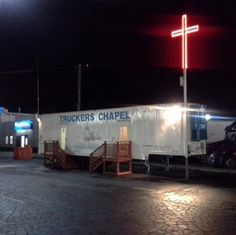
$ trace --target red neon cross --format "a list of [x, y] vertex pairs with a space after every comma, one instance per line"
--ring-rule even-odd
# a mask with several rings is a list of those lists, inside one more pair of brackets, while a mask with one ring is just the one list
[[183, 69], [187, 69], [188, 67], [187, 48], [187, 34], [195, 32], [199, 30], [199, 26], [197, 25], [189, 27], [187, 27], [187, 15], [185, 14], [183, 15], [182, 16], [182, 28], [178, 30], [172, 31], [171, 36], [173, 37], [182, 36], [182, 67]]

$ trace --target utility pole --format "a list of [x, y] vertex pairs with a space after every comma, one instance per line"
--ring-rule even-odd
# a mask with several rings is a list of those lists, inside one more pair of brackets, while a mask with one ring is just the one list
[[40, 103], [39, 94], [40, 96], [39, 91], [39, 64], [37, 59], [37, 114], [39, 114], [39, 101]]
[[82, 65], [80, 62], [77, 67], [77, 74], [78, 72], [77, 76], [78, 82], [78, 86], [77, 101], [77, 110], [80, 111], [81, 109], [81, 94], [82, 88], [81, 90], [81, 85], [82, 81], [81, 83], [82, 75]]
[[187, 15], [185, 14], [183, 15], [182, 16], [182, 28], [179, 29], [171, 32], [171, 37], [176, 37], [181, 36], [182, 38], [182, 59], [183, 79], [183, 84], [184, 102], [183, 123], [183, 147], [185, 159], [185, 179], [187, 180], [189, 179], [189, 175], [188, 148], [188, 135], [187, 130], [188, 132], [187, 125], [187, 110], [188, 106], [187, 99], [187, 78], [188, 58], [188, 46], [187, 35], [191, 33], [197, 32], [199, 30], [199, 26], [197, 25], [192, 26], [188, 27], [187, 24]]

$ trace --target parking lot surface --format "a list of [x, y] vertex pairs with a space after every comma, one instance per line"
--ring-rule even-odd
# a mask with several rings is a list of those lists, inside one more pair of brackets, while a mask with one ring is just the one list
[[13, 161], [11, 154], [0, 154], [0, 234], [8, 235], [12, 234], [19, 235], [27, 234], [31, 235], [90, 234], [172, 234], [235, 234], [236, 228], [236, 188], [234, 184], [223, 184], [224, 180], [220, 182], [210, 180], [205, 176], [195, 180], [184, 181], [173, 177], [149, 176], [142, 174], [136, 174], [126, 178], [114, 178], [97, 174], [90, 174], [86, 171], [75, 170], [71, 171], [57, 171], [43, 167], [43, 159], [35, 158], [30, 161]]

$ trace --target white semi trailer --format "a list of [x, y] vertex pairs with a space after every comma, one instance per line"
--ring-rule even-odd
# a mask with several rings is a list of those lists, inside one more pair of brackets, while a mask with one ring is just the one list
[[[183, 129], [183, 114], [184, 110], [182, 104], [163, 104], [161, 105], [155, 105], [128, 107], [120, 108], [59, 113], [40, 115], [39, 132], [39, 153], [43, 153], [44, 149], [44, 141], [49, 141], [53, 140], [58, 141], [63, 149], [68, 153], [78, 156], [87, 156], [106, 141], [132, 141], [132, 159], [144, 160], [150, 154], [177, 156], [184, 156]], [[206, 153], [206, 122], [204, 116], [204, 108], [200, 105], [189, 104], [187, 111], [187, 136], [188, 152], [189, 156], [194, 155], [201, 155]]]

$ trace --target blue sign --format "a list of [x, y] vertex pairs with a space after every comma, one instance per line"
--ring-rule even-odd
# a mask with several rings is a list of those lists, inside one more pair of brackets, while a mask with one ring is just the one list
[[32, 130], [33, 128], [33, 121], [31, 120], [23, 120], [21, 121], [17, 121], [14, 123], [15, 129], [15, 130], [17, 133], [28, 130]]

